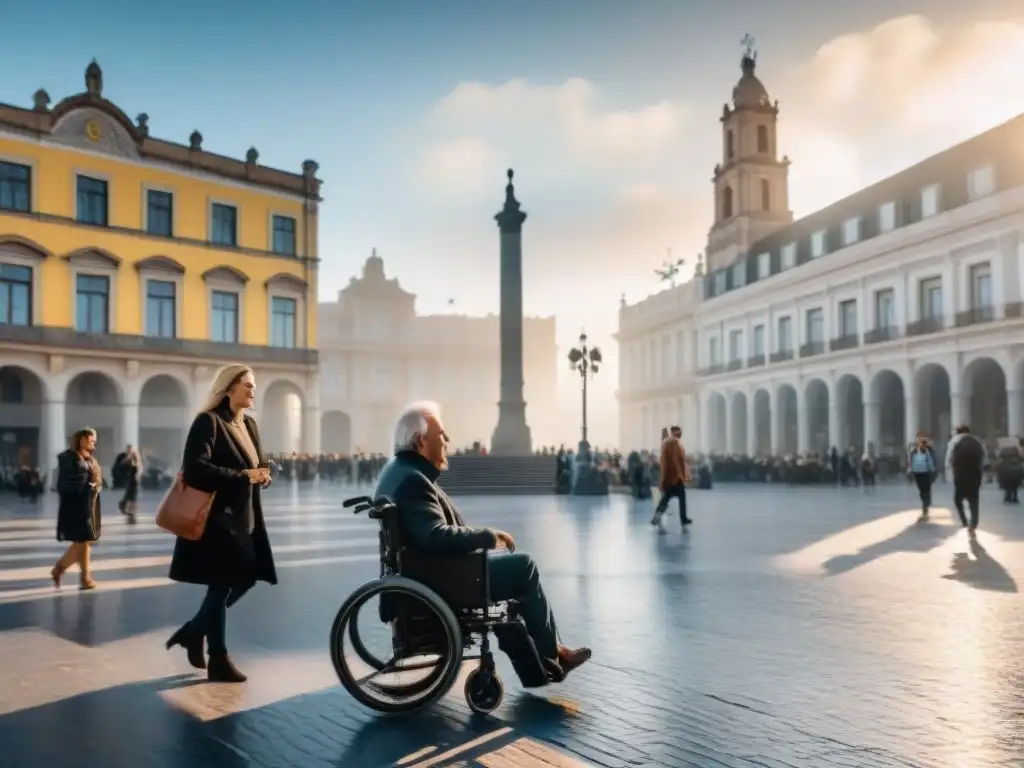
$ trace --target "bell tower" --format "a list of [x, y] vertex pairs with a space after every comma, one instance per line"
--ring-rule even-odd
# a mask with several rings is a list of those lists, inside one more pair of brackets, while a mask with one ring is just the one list
[[757, 60], [753, 37], [746, 35], [743, 40], [744, 52], [741, 61], [742, 74], [732, 93], [732, 103], [724, 105], [720, 120], [722, 127], [722, 154], [720, 162], [715, 165], [713, 179], [715, 221], [709, 232], [706, 250], [709, 273], [730, 265], [739, 255], [747, 252], [752, 244], [793, 221], [788, 198], [788, 156], [778, 160], [777, 139], [778, 102], [771, 103], [767, 90], [755, 73]]

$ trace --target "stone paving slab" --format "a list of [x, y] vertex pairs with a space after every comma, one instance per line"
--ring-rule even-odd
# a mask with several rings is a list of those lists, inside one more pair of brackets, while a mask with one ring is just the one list
[[999, 505], [997, 494], [985, 491], [980, 534], [973, 545], [943, 507], [920, 523], [911, 489], [853, 490], [723, 486], [689, 495], [695, 524], [684, 533], [673, 515], [661, 537], [648, 524], [650, 505], [625, 499], [467, 498], [458, 502], [470, 522], [505, 528], [536, 558], [566, 641], [593, 646], [595, 658], [559, 687], [524, 693], [502, 659], [506, 700], [491, 718], [470, 715], [459, 686], [432, 711], [410, 719], [381, 718], [359, 708], [338, 685], [327, 654], [327, 632], [338, 606], [357, 584], [376, 573], [373, 527], [336, 508], [347, 488], [276, 489], [267, 502], [283, 583], [257, 589], [229, 613], [229, 645], [251, 681], [243, 686], [210, 686], [194, 675], [180, 653], [163, 652], [163, 639], [197, 607], [202, 591], [165, 582], [166, 564], [147, 565], [171, 551], [145, 519], [132, 528], [111, 516], [95, 560], [121, 563], [97, 574], [104, 585], [94, 593], [46, 588], [45, 574], [60, 548], [52, 543], [52, 501], [33, 511], [0, 504], [0, 765], [123, 766], [475, 766], [583, 765], [615, 767], [820, 766], [946, 768], [1024, 765], [1024, 670], [1020, 649], [1024, 618], [1018, 585], [1024, 577], [1024, 509]]

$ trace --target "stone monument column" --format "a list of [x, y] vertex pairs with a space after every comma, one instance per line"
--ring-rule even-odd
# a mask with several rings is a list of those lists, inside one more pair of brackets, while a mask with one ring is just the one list
[[501, 373], [498, 423], [492, 436], [491, 453], [498, 456], [529, 456], [532, 452], [532, 443], [530, 431], [526, 421], [523, 381], [522, 245], [521, 239], [522, 225], [527, 216], [516, 199], [512, 182], [514, 172], [510, 169], [507, 173], [506, 197], [503, 209], [495, 217], [500, 233], [500, 367]]

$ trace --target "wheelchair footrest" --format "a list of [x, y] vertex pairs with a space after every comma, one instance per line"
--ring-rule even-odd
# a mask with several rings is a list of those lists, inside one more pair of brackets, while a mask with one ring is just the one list
[[492, 631], [497, 639], [500, 650], [508, 656], [524, 688], [536, 688], [545, 686], [552, 681], [552, 676], [547, 670], [547, 666], [539, 655], [532, 639], [527, 633], [525, 625], [519, 620], [493, 626]]

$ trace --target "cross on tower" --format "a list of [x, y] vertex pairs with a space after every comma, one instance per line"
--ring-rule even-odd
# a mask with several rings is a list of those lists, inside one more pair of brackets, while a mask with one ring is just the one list
[[747, 32], [742, 39], [740, 44], [744, 46], [744, 58], [754, 60], [756, 60], [757, 54], [754, 48], [756, 41], [754, 37]]

